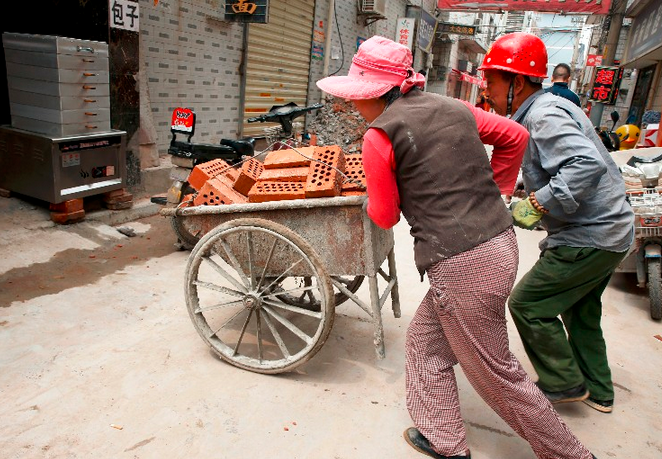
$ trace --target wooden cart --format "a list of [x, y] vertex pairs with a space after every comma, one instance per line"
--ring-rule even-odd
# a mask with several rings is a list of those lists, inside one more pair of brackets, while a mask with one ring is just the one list
[[[394, 317], [401, 317], [395, 264], [393, 231], [380, 229], [366, 216], [366, 196], [352, 196], [241, 204], [162, 209], [161, 214], [167, 216], [180, 215], [193, 233], [205, 234], [190, 253], [186, 269], [186, 302], [193, 324], [204, 341], [224, 360], [231, 364], [254, 372], [271, 374], [290, 371], [313, 357], [326, 341], [332, 329], [336, 305], [349, 299], [367, 313], [374, 327], [374, 343], [378, 357], [383, 358], [385, 354], [381, 309], [390, 293]], [[369, 280], [370, 301], [367, 305], [355, 293], [365, 276]], [[378, 276], [387, 284], [380, 293]], [[380, 267], [386, 262], [387, 273]]]

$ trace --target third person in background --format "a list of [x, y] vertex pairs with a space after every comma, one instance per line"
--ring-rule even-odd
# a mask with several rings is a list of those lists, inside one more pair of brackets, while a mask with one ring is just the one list
[[523, 180], [527, 197], [513, 206], [512, 216], [516, 225], [530, 230], [539, 222], [549, 235], [540, 242], [541, 256], [531, 270], [517, 284], [510, 295], [509, 307], [527, 353], [538, 375], [538, 385], [552, 403], [580, 401], [605, 414], [612, 411], [614, 391], [601, 324], [602, 307], [601, 296], [615, 269], [624, 257], [634, 238], [634, 214], [626, 199], [624, 181], [616, 165], [597, 135], [590, 121], [579, 107], [564, 98], [544, 93], [541, 84], [547, 73], [547, 51], [541, 38], [525, 33], [512, 33], [501, 37], [493, 43], [481, 66], [487, 83], [486, 95], [496, 112], [522, 124], [531, 135], [522, 163]]
[[569, 84], [571, 73], [570, 67], [566, 63], [561, 63], [556, 65], [553, 71], [551, 80], [553, 85], [546, 89], [545, 91], [567, 99], [569, 100], [579, 107], [581, 106], [579, 97], [576, 93], [569, 89]]

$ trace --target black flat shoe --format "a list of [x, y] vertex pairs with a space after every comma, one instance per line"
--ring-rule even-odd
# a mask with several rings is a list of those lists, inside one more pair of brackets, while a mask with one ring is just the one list
[[536, 382], [536, 384], [543, 393], [548, 400], [553, 404], [566, 403], [586, 400], [590, 396], [589, 392], [583, 384], [573, 388], [562, 391], [556, 392], [552, 392], [542, 389]]
[[470, 459], [471, 455], [463, 456], [445, 456], [438, 453], [433, 450], [428, 440], [414, 427], [410, 427], [404, 431], [403, 436], [409, 445], [419, 452], [436, 459]]
[[613, 410], [613, 400], [598, 400], [591, 397], [586, 398], [588, 399], [583, 400], [583, 403], [600, 412], [605, 413], [611, 413]]

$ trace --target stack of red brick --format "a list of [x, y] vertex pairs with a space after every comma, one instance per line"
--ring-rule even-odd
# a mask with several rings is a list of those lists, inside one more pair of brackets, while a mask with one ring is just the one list
[[234, 168], [221, 159], [208, 162], [195, 167], [189, 177], [189, 184], [198, 192], [194, 195], [183, 198], [192, 205], [215, 205], [325, 197], [359, 195], [365, 195], [365, 177], [360, 154], [345, 155], [338, 145], [302, 147], [295, 150], [290, 149], [268, 152], [263, 162], [253, 157], [243, 163], [240, 168]]

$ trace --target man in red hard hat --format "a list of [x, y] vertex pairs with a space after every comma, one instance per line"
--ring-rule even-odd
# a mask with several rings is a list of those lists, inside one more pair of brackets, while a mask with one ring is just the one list
[[625, 186], [619, 170], [597, 135], [590, 121], [581, 109], [568, 100], [543, 91], [541, 84], [547, 73], [547, 52], [542, 39], [527, 33], [511, 33], [497, 39], [487, 53], [481, 66], [487, 85], [485, 93], [495, 111], [522, 124], [530, 132], [530, 140], [522, 162], [522, 176], [527, 197], [511, 207], [515, 225], [528, 229], [541, 225], [549, 234], [540, 244], [541, 256], [534, 266], [513, 289], [509, 301], [509, 307], [527, 353], [538, 375], [538, 385], [552, 403], [580, 401], [603, 413], [612, 412], [614, 392], [601, 325], [602, 304], [601, 296], [617, 266], [634, 240], [633, 211], [625, 199]]

